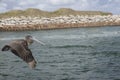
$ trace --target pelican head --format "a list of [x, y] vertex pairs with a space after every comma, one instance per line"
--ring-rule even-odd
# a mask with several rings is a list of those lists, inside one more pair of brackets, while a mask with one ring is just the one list
[[42, 42], [34, 37], [30, 36], [32, 35], [27, 35], [25, 38], [26, 42], [27, 40], [28, 45], [29, 45], [33, 43], [35, 41], [41, 44], [41, 45], [45, 45], [46, 44]]
[[28, 45], [32, 44], [34, 41], [34, 40], [31, 35], [27, 35], [25, 38], [26, 42], [27, 40]]

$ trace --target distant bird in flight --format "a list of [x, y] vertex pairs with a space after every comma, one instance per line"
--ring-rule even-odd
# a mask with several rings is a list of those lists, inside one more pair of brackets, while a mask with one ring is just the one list
[[14, 54], [19, 57], [28, 64], [30, 68], [34, 69], [35, 68], [37, 63], [36, 62], [36, 61], [33, 56], [31, 51], [28, 46], [34, 42], [35, 41], [36, 41], [42, 44], [42, 45], [46, 45], [45, 44], [38, 40], [29, 35], [28, 35], [24, 38], [26, 39], [19, 39], [11, 41], [9, 44], [5, 45], [2, 49], [2, 51], [9, 51], [9, 50]]

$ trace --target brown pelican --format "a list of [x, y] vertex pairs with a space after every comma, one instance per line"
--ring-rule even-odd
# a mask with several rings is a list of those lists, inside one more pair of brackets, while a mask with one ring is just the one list
[[9, 50], [14, 54], [22, 59], [24, 60], [22, 61], [26, 61], [24, 62], [28, 63], [29, 67], [33, 69], [34, 68], [36, 67], [36, 61], [33, 56], [31, 51], [28, 47], [28, 45], [32, 44], [34, 41], [34, 40], [42, 44], [43, 45], [45, 44], [40, 41], [34, 38], [31, 38], [33, 37], [29, 35], [24, 38], [26, 39], [22, 39], [14, 40], [9, 44], [5, 45], [2, 49], [2, 51], [8, 51]]

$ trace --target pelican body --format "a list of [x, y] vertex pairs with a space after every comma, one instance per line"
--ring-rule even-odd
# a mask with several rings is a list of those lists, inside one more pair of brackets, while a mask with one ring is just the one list
[[32, 36], [26, 36], [25, 39], [22, 39], [14, 40], [10, 43], [6, 45], [2, 48], [2, 51], [9, 51], [9, 50], [14, 54], [19, 57], [28, 64], [31, 69], [32, 67], [32, 69], [36, 67], [36, 61], [33, 56], [31, 51], [28, 46], [33, 43], [33, 41]]

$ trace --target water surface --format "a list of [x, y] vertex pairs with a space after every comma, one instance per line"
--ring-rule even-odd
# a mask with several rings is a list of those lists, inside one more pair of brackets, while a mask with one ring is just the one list
[[[49, 30], [36, 31], [10, 32], [0, 32], [0, 37], [1, 39], [14, 38], [23, 37], [28, 34], [30, 34], [40, 40], [46, 43], [46, 44], [47, 45], [43, 46], [36, 42], [29, 47], [32, 51], [34, 56], [37, 61], [37, 66], [35, 70], [31, 70], [27, 65], [27, 64], [17, 57], [10, 52], [1, 52], [0, 50], [0, 80], [120, 80], [120, 27], [99, 27], [97, 28], [81, 28], [69, 29]], [[0, 48], [2, 48], [5, 44], [9, 43], [10, 40], [0, 40]]]

